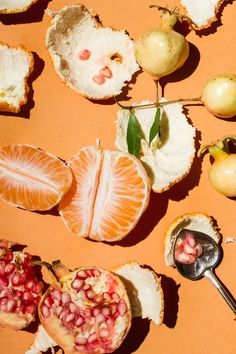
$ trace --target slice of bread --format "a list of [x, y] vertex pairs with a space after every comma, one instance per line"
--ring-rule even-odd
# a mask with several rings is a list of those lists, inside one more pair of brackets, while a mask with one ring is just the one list
[[22, 105], [27, 102], [27, 95], [29, 91], [29, 87], [27, 83], [27, 79], [33, 70], [34, 64], [34, 59], [32, 54], [20, 46], [16, 47], [11, 47], [6, 44], [0, 43], [0, 78], [1, 76], [0, 85], [0, 112], [14, 112], [16, 113], [20, 111]]
[[66, 6], [56, 13], [47, 32], [46, 39], [46, 45], [52, 58], [55, 69], [60, 78], [71, 88], [86, 97], [93, 99], [105, 99], [119, 94], [124, 86], [131, 80], [132, 76], [139, 68], [134, 56], [134, 43], [130, 38], [123, 30], [117, 31], [109, 27], [103, 27], [89, 11], [81, 4]]
[[[159, 136], [155, 137], [149, 147], [149, 136], [156, 112], [157, 108], [134, 109], [133, 112], [136, 117], [142, 132], [142, 150], [139, 157], [145, 168], [150, 179], [153, 191], [159, 193], [169, 189], [174, 184], [180, 181], [189, 173], [195, 154], [195, 144], [194, 140], [195, 134], [195, 129], [188, 122], [186, 117], [183, 113], [183, 108], [181, 104], [176, 103], [168, 105], [161, 109], [160, 129]], [[124, 109], [120, 109], [117, 114], [117, 130], [115, 144], [119, 149], [127, 152], [128, 148], [126, 138], [127, 134], [127, 130], [130, 112]], [[144, 104], [151, 103], [150, 101], [144, 101], [139, 104]]]
[[193, 22], [192, 27], [197, 30], [200, 30], [209, 27], [212, 23], [213, 22], [217, 20], [217, 13], [219, 9], [219, 8], [224, 1], [225, 0], [202, 0], [204, 1], [196, 0], [181, 0], [181, 3], [184, 8], [186, 12], [186, 14]]
[[168, 227], [165, 232], [164, 239], [164, 247], [165, 261], [167, 266], [174, 266], [173, 251], [175, 240], [181, 230], [185, 228], [190, 230], [202, 232], [208, 235], [214, 239], [217, 243], [221, 240], [221, 236], [217, 229], [214, 225], [214, 221], [212, 217], [202, 212], [190, 212], [176, 218]]
[[127, 290], [131, 306], [132, 317], [138, 317], [147, 318], [153, 321], [156, 325], [160, 325], [163, 321], [164, 309], [164, 297], [161, 285], [161, 279], [152, 271], [146, 268], [141, 267], [136, 261], [132, 261], [119, 266], [114, 267], [112, 270], [115, 273], [119, 275]]
[[27, 10], [38, 0], [1, 0], [0, 3], [0, 14], [10, 14], [23, 12]]

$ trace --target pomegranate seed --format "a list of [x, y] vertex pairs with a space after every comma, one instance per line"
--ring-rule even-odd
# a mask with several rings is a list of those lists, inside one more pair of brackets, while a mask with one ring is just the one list
[[121, 299], [118, 304], [117, 309], [118, 307], [118, 311], [121, 317], [122, 315], [122, 318], [127, 311], [127, 306], [124, 300]]
[[98, 277], [102, 276], [101, 275], [101, 271], [97, 269], [93, 269], [92, 272], [93, 276]]
[[60, 306], [61, 305], [61, 301], [57, 300], [59, 299], [54, 299], [53, 302], [56, 307]]
[[83, 313], [85, 317], [90, 317], [91, 315], [91, 311], [89, 309], [85, 309], [83, 312]]
[[8, 248], [8, 242], [6, 241], [1, 241], [0, 244], [0, 248], [5, 248], [3, 249]]
[[70, 313], [66, 318], [66, 322], [70, 322], [74, 320], [75, 318], [75, 314], [74, 313]]
[[34, 298], [33, 297], [32, 293], [28, 291], [24, 291], [24, 293], [22, 295], [22, 300], [27, 303], [32, 302]]
[[45, 298], [44, 303], [48, 308], [52, 308], [51, 307], [53, 303], [53, 301], [51, 297], [49, 296], [51, 295], [49, 295]]
[[22, 298], [23, 292], [19, 290], [15, 290], [13, 291], [16, 298]]
[[82, 337], [77, 338], [75, 340], [75, 344], [78, 345], [85, 345], [87, 343], [87, 339]]
[[101, 311], [99, 308], [95, 307], [93, 310], [93, 314], [94, 316], [98, 315]]
[[188, 244], [192, 247], [194, 247], [196, 244], [195, 238], [194, 238], [193, 234], [189, 233], [186, 233], [186, 239], [185, 239]]
[[9, 285], [9, 281], [5, 278], [0, 278], [0, 285], [7, 287]]
[[51, 291], [51, 296], [53, 300], [55, 299], [59, 299], [57, 300], [61, 301], [61, 295], [62, 297], [61, 291], [55, 288]]
[[18, 272], [16, 272], [12, 275], [11, 280], [13, 286], [18, 286], [22, 284], [23, 284], [24, 280], [25, 280], [22, 274]]
[[78, 277], [80, 279], [84, 280], [88, 277], [85, 271], [83, 270], [81, 270], [77, 272], [76, 277]]
[[83, 290], [87, 291], [88, 290], [92, 289], [92, 286], [90, 284], [86, 284], [83, 286]]
[[71, 286], [74, 290], [78, 290], [77, 291], [81, 289], [84, 284], [84, 282], [82, 280], [78, 279], [75, 278], [71, 284]]
[[64, 307], [60, 306], [56, 308], [55, 311], [56, 315], [59, 317], [61, 314], [63, 310], [63, 308]]
[[86, 272], [88, 276], [88, 277], [92, 277], [93, 275], [93, 271], [91, 269], [87, 269]]
[[110, 328], [114, 327], [115, 321], [114, 319], [110, 318], [109, 317], [106, 321], [107, 326]]
[[112, 303], [110, 307], [112, 317], [116, 312], [117, 310], [117, 305], [114, 303]]
[[95, 293], [93, 290], [88, 290], [86, 293], [86, 295], [89, 300], [93, 299], [96, 294]]
[[105, 316], [103, 314], [99, 313], [99, 314], [95, 316], [95, 319], [97, 323], [100, 323], [105, 321]]
[[99, 74], [93, 76], [92, 79], [96, 84], [101, 85], [105, 83], [105, 76], [103, 74], [99, 73]]
[[30, 279], [30, 281], [29, 279], [25, 285], [25, 288], [28, 290], [32, 290], [35, 285], [35, 284], [34, 280]]
[[102, 331], [99, 332], [100, 337], [104, 338], [109, 336], [110, 332], [108, 331], [109, 330], [104, 328], [100, 330]]
[[0, 264], [0, 276], [5, 276], [5, 269], [6, 265], [4, 261], [1, 261]]
[[8, 301], [8, 298], [6, 297], [2, 297], [0, 300], [0, 307], [2, 305], [6, 305]]
[[24, 258], [23, 263], [27, 263], [31, 261], [32, 257], [28, 252], [25, 252], [24, 254]]
[[101, 294], [96, 294], [95, 298], [94, 296], [94, 301], [98, 303], [101, 303], [103, 299]]
[[120, 297], [117, 293], [113, 292], [112, 294], [111, 292], [111, 297], [113, 301], [118, 302], [120, 299]]
[[88, 60], [91, 55], [91, 53], [88, 49], [85, 49], [81, 50], [78, 54], [78, 58], [83, 61], [84, 60]]
[[190, 247], [189, 244], [186, 243], [184, 246], [184, 251], [186, 254], [195, 255], [196, 255], [197, 252], [193, 249], [195, 248]]
[[69, 313], [70, 312], [66, 309], [63, 309], [63, 310], [60, 315], [59, 318], [63, 321], [65, 321], [66, 318]]
[[99, 73], [107, 78], [112, 78], [113, 75], [111, 69], [107, 66], [103, 67], [103, 68], [99, 70]]
[[22, 305], [20, 305], [16, 307], [15, 312], [16, 313], [23, 313], [24, 311], [24, 306]]
[[77, 351], [84, 352], [86, 349], [87, 348], [83, 345], [75, 345], [76, 352]]
[[111, 313], [109, 308], [108, 307], [104, 307], [103, 309], [102, 307], [102, 313], [104, 316], [109, 317]]
[[8, 251], [5, 256], [4, 258], [6, 263], [10, 263], [13, 259], [13, 252], [12, 251]]
[[32, 292], [35, 294], [41, 294], [43, 288], [43, 284], [40, 280], [40, 282], [35, 282], [34, 286], [33, 287]]
[[197, 244], [195, 248], [196, 252], [197, 252], [196, 257], [199, 257], [202, 253], [202, 246], [199, 244]]
[[85, 320], [82, 316], [78, 316], [77, 321], [76, 319], [75, 325], [78, 327], [80, 327], [85, 324]]
[[105, 302], [111, 302], [111, 297], [109, 293], [108, 292], [104, 292], [103, 294], [103, 298]]
[[70, 302], [68, 306], [71, 313], [76, 313], [78, 310], [78, 308], [76, 304], [71, 302], [71, 304]]
[[32, 304], [30, 305], [29, 305], [25, 308], [24, 313], [27, 314], [32, 314], [32, 315], [36, 313], [37, 311], [37, 306], [33, 304]]
[[5, 268], [5, 271], [7, 275], [8, 275], [12, 274], [15, 270], [16, 267], [14, 263], [8, 263]]
[[90, 333], [88, 340], [87, 339], [88, 343], [95, 343], [93, 342], [97, 341], [97, 334], [96, 333], [92, 333], [91, 335]]
[[33, 298], [33, 304], [38, 305], [40, 298], [40, 296], [36, 296], [38, 297]]
[[7, 301], [6, 308], [7, 312], [14, 312], [15, 309], [17, 304], [15, 300], [14, 299], [10, 299]]
[[41, 311], [44, 318], [49, 318], [50, 316], [50, 311], [48, 307], [44, 304], [41, 306]]
[[61, 296], [61, 300], [63, 305], [65, 305], [69, 303], [70, 303], [71, 299], [71, 297], [69, 293], [65, 292], [63, 292]]

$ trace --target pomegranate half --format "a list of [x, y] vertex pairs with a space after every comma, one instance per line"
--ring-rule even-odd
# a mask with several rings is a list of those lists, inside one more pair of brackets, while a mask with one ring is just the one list
[[25, 252], [18, 251], [14, 251], [10, 248], [15, 244], [5, 240], [0, 240], [0, 327], [9, 327], [18, 330], [27, 327], [35, 318], [39, 301], [42, 294], [43, 283], [37, 279], [33, 267], [30, 254]]
[[124, 286], [119, 277], [108, 271], [97, 267], [82, 267], [70, 272], [59, 260], [52, 263], [52, 270], [59, 282], [52, 284], [43, 296], [39, 305], [39, 313], [40, 321], [51, 338], [67, 353], [113, 353], [120, 345], [129, 331], [131, 324], [131, 314], [130, 303]]

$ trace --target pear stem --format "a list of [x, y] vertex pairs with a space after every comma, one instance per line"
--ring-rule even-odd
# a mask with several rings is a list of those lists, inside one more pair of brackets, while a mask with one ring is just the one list
[[[140, 105], [133, 105], [127, 106], [123, 105], [117, 101], [115, 97], [114, 98], [115, 100], [119, 107], [120, 107], [123, 109], [131, 110], [132, 109], [142, 109], [160, 107], [165, 106], [176, 103], [185, 102], [194, 102], [203, 103], [201, 99], [201, 97], [191, 98], [183, 98], [175, 100], [166, 101], [162, 102], [157, 101], [153, 103], [144, 104]], [[155, 81], [156, 83], [156, 80]]]

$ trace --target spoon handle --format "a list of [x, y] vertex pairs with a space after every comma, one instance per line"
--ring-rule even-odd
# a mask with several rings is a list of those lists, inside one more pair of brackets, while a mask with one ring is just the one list
[[225, 288], [221, 282], [219, 280], [214, 274], [212, 271], [212, 270], [207, 269], [204, 273], [204, 274], [213, 284], [217, 289], [225, 300], [231, 309], [233, 310], [234, 314], [236, 314], [236, 303], [235, 301]]

